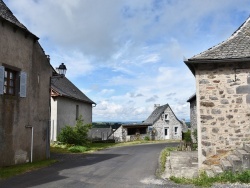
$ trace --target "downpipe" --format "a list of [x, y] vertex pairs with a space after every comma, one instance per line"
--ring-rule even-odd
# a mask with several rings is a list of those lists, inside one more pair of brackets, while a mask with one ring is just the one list
[[34, 134], [34, 130], [33, 132], [34, 128], [32, 126], [28, 125], [26, 125], [25, 128], [30, 128], [31, 130], [31, 148], [30, 161], [32, 164], [33, 160], [33, 142]]

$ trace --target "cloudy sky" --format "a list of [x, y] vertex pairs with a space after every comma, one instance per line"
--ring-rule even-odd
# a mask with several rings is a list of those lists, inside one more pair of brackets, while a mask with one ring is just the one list
[[40, 38], [40, 42], [46, 54], [50, 55], [52, 66], [57, 67], [61, 62], [65, 63], [68, 69], [66, 76], [91, 99], [96, 102], [97, 106], [93, 108], [93, 121], [141, 121], [146, 119], [153, 110], [153, 104], [169, 104], [179, 119], [189, 120], [189, 105], [186, 101], [195, 91], [195, 78], [183, 62], [183, 58], [189, 58], [227, 39], [250, 15], [250, 0], [144, 0], [3, 0], [18, 19], [33, 33]]

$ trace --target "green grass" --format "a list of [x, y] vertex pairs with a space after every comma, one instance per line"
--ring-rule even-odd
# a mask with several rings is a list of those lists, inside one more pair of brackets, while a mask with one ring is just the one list
[[6, 179], [10, 177], [34, 170], [49, 166], [50, 165], [58, 161], [54, 160], [43, 160], [45, 161], [40, 161], [32, 163], [26, 163], [24, 164], [0, 168], [0, 179]]
[[170, 180], [174, 181], [175, 183], [182, 184], [192, 184], [196, 186], [203, 187], [210, 187], [215, 183], [237, 183], [235, 182], [242, 183], [250, 183], [250, 170], [246, 171], [245, 171], [237, 173], [229, 172], [225, 172], [214, 177], [208, 177], [206, 173], [205, 172], [201, 173], [199, 177], [191, 179], [187, 178], [184, 178], [170, 177]]
[[162, 174], [165, 170], [165, 166], [167, 158], [170, 154], [170, 151], [176, 151], [177, 149], [178, 148], [167, 147], [163, 149], [160, 154], [159, 163], [159, 167], [158, 167], [156, 175], [158, 176], [162, 175]]
[[[138, 140], [140, 141], [135, 141], [119, 143], [89, 143], [82, 146], [66, 145], [68, 144], [59, 143], [55, 143], [51, 144], [50, 151], [53, 153], [76, 153], [74, 152], [83, 153], [88, 153], [104, 149], [112, 147], [117, 147], [134, 145], [143, 144], [161, 143], [172, 142], [176, 142], [176, 140], [174, 141], [175, 140], [165, 141], [167, 140], [161, 141], [156, 141]], [[80, 149], [82, 147], [85, 149]]]

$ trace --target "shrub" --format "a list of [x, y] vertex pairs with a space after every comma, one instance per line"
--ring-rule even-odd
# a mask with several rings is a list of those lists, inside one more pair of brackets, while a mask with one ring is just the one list
[[58, 136], [58, 141], [68, 144], [81, 145], [87, 143], [88, 139], [87, 140], [88, 134], [88, 132], [91, 127], [91, 124], [83, 124], [82, 116], [80, 116], [80, 117], [77, 121], [75, 126], [70, 126], [68, 125], [63, 128], [62, 129]]
[[72, 146], [68, 148], [69, 151], [74, 153], [78, 153], [87, 151], [89, 149], [87, 147], [81, 146]]
[[150, 141], [150, 137], [148, 135], [144, 137], [145, 142], [146, 141]]
[[188, 131], [183, 133], [183, 140], [187, 143], [192, 143], [191, 132], [189, 129]]

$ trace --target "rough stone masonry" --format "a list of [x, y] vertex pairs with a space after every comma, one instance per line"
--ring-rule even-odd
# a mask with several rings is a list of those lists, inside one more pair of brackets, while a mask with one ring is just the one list
[[250, 142], [250, 67], [250, 63], [225, 63], [219, 64], [201, 64], [197, 65], [196, 79], [197, 89], [197, 105], [199, 105], [199, 110], [198, 114], [200, 114], [198, 121], [200, 121], [200, 131], [201, 143], [202, 161], [213, 155], [217, 154], [226, 150], [233, 150], [242, 146], [244, 142]]

